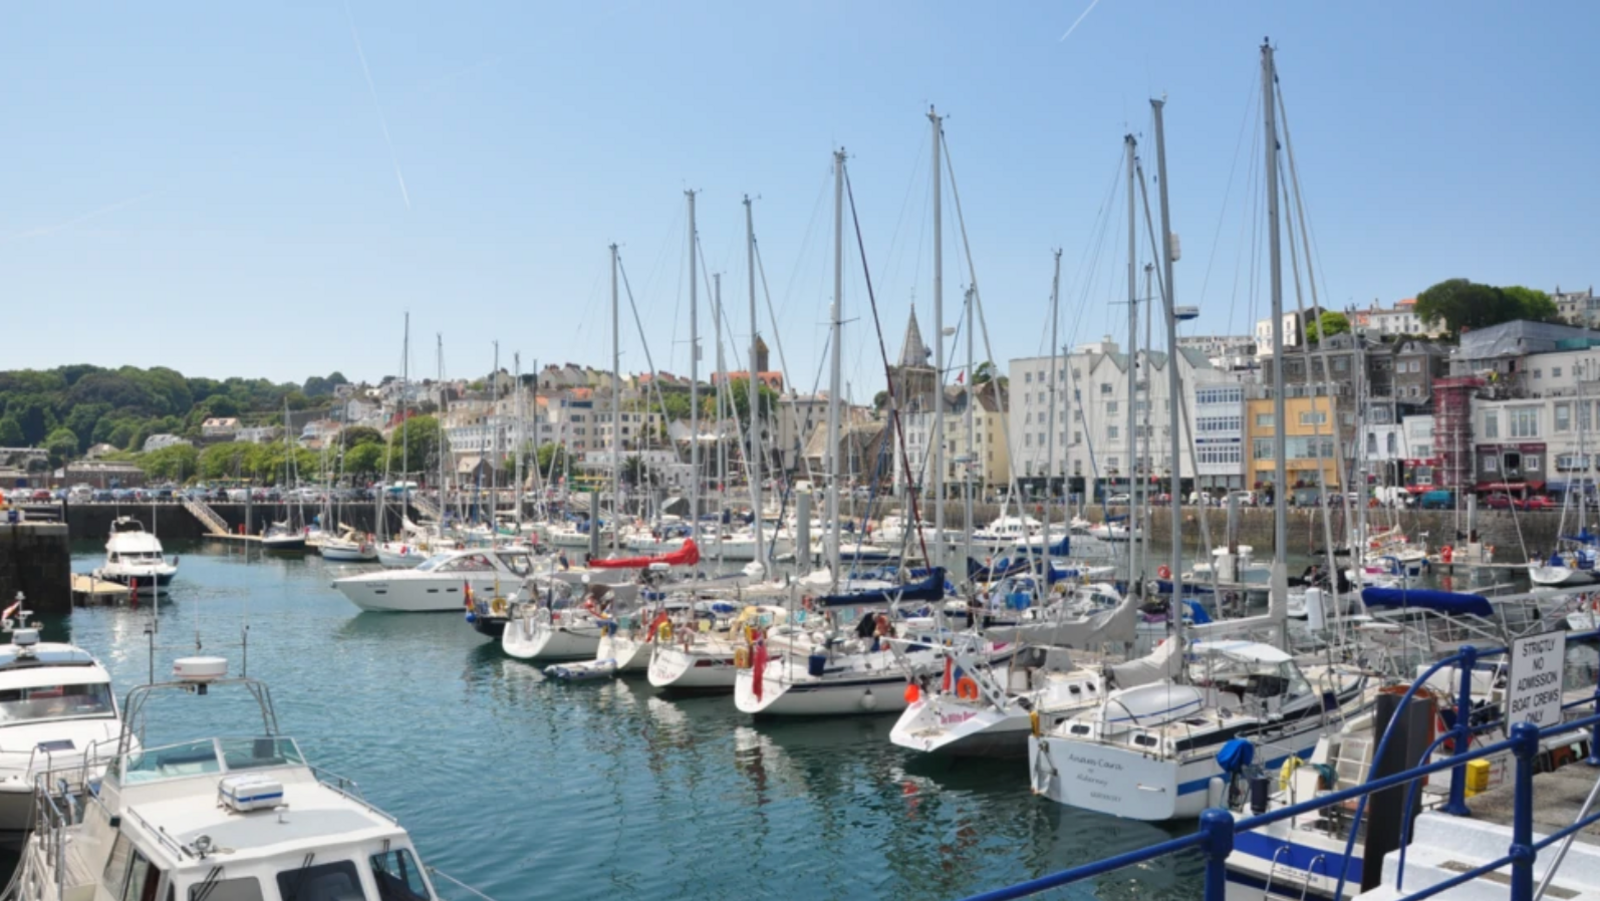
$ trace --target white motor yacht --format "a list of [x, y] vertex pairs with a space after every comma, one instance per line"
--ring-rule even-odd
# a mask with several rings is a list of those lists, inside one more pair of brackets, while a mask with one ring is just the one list
[[136, 519], [125, 516], [114, 519], [106, 547], [106, 562], [92, 573], [96, 578], [129, 586], [138, 590], [155, 592], [168, 586], [177, 572], [176, 558], [170, 562], [164, 557], [162, 543]]
[[29, 612], [13, 606], [0, 626], [11, 633], [10, 643], [0, 645], [0, 842], [13, 847], [23, 840], [34, 818], [36, 782], [42, 781], [53, 794], [64, 780], [70, 791], [82, 791], [86, 780], [100, 777], [121, 727], [109, 673], [93, 656], [71, 644], [41, 642], [38, 630], [28, 625]]
[[[176, 682], [136, 688], [128, 700], [129, 723], [113, 746], [115, 759], [96, 790], [84, 792], [74, 803], [53, 803], [43, 796], [36, 828], [23, 849], [13, 895], [18, 901], [74, 901], [96, 899], [347, 899], [370, 898], [428, 901], [438, 897], [405, 829], [391, 816], [363, 799], [351, 781], [311, 768], [294, 739], [278, 734], [267, 687], [250, 679], [226, 679], [226, 661], [219, 658], [188, 658], [175, 663]], [[141, 714], [156, 691], [187, 695], [217, 693], [228, 685], [244, 685], [261, 705], [262, 731], [255, 737], [202, 739], [141, 749], [133, 737], [145, 732]]]
[[465, 608], [464, 592], [469, 585], [474, 594], [492, 598], [520, 584], [533, 570], [528, 550], [520, 548], [483, 548], [448, 551], [435, 555], [413, 569], [387, 570], [344, 577], [334, 580], [332, 585], [363, 611], [398, 612], [457, 612]]
[[1270, 645], [1242, 639], [1194, 642], [1187, 650], [1195, 656], [1184, 682], [1167, 679], [1111, 692], [1104, 702], [1029, 739], [1029, 771], [1034, 791], [1067, 805], [1133, 819], [1160, 821], [1192, 817], [1222, 800], [1213, 796], [1223, 770], [1216, 753], [1228, 740], [1239, 739], [1262, 745], [1261, 764], [1271, 771], [1293, 756], [1309, 756], [1320, 735], [1369, 705], [1375, 692], [1364, 673], [1336, 666], [1313, 666], [1303, 671], [1288, 654]]

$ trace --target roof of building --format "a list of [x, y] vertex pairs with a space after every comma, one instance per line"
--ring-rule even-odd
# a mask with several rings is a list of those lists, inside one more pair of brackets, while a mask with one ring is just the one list
[[1569, 339], [1587, 339], [1600, 340], [1600, 332], [1575, 326], [1526, 320], [1515, 320], [1480, 329], [1463, 330], [1459, 338], [1459, 346], [1453, 355], [1457, 360], [1474, 360], [1523, 355], [1555, 350], [1561, 341]]

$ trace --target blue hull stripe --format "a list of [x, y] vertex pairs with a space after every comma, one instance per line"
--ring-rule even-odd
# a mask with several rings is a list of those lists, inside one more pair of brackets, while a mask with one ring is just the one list
[[[1343, 860], [1346, 881], [1359, 885], [1361, 880], [1362, 862], [1360, 857], [1345, 858], [1342, 854], [1302, 845], [1254, 832], [1242, 832], [1235, 836], [1234, 847], [1236, 852], [1243, 853], [1270, 863], [1275, 860], [1278, 865], [1308, 873], [1318, 857], [1324, 858], [1316, 866], [1314, 875], [1337, 878], [1339, 874], [1339, 862]], [[1280, 852], [1279, 848], [1286, 847], [1290, 850]], [[1300, 885], [1300, 880], [1295, 878], [1294, 883]]]

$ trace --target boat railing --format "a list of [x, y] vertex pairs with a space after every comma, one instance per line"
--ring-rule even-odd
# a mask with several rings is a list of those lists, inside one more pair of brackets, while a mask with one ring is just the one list
[[[1536, 841], [1533, 832], [1534, 791], [1533, 781], [1542, 742], [1558, 736], [1585, 734], [1589, 748], [1588, 766], [1600, 767], [1600, 685], [1592, 698], [1566, 706], [1594, 705], [1592, 714], [1542, 728], [1528, 721], [1514, 725], [1509, 738], [1471, 748], [1472, 724], [1472, 669], [1478, 660], [1508, 653], [1507, 647], [1479, 650], [1469, 645], [1432, 665], [1412, 683], [1397, 703], [1403, 709], [1434, 674], [1448, 667], [1458, 667], [1462, 675], [1455, 725], [1433, 742], [1435, 750], [1446, 740], [1453, 741], [1452, 755], [1384, 776], [1369, 775], [1364, 783], [1238, 820], [1231, 811], [1212, 807], [1202, 812], [1195, 833], [969, 897], [965, 901], [1004, 901], [1026, 897], [1178, 853], [1199, 850], [1204, 856], [1203, 901], [1225, 901], [1227, 889], [1226, 860], [1233, 850], [1236, 835], [1351, 801], [1358, 803], [1349, 828], [1345, 856], [1350, 858], [1369, 795], [1383, 790], [1408, 786], [1436, 773], [1451, 772], [1449, 798], [1438, 811], [1455, 816], [1470, 816], [1465, 800], [1467, 763], [1509, 753], [1514, 759], [1511, 841], [1507, 854], [1408, 895], [1396, 895], [1396, 901], [1421, 901], [1510, 866], [1510, 901], [1535, 901], [1534, 869], [1540, 852], [1600, 821], [1600, 814], [1587, 805], [1574, 822]], [[1371, 759], [1382, 760], [1399, 717], [1394, 718], [1377, 742]], [[1569, 635], [1569, 641], [1592, 641], [1600, 637], [1600, 631]], [[1343, 869], [1332, 897], [1342, 899], [1346, 885]], [[1397, 893], [1403, 886], [1404, 860], [1397, 869]]]
[[352, 779], [315, 766], [309, 766], [312, 772], [321, 784], [389, 821], [398, 825], [398, 819], [369, 801], [361, 794], [358, 784]]

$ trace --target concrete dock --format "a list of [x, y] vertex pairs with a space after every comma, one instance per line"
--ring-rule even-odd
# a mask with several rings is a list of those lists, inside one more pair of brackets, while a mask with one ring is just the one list
[[127, 602], [129, 594], [127, 586], [114, 582], [98, 579], [89, 574], [73, 573], [71, 577], [71, 594], [74, 605], [82, 606], [102, 604], [121, 604]]

